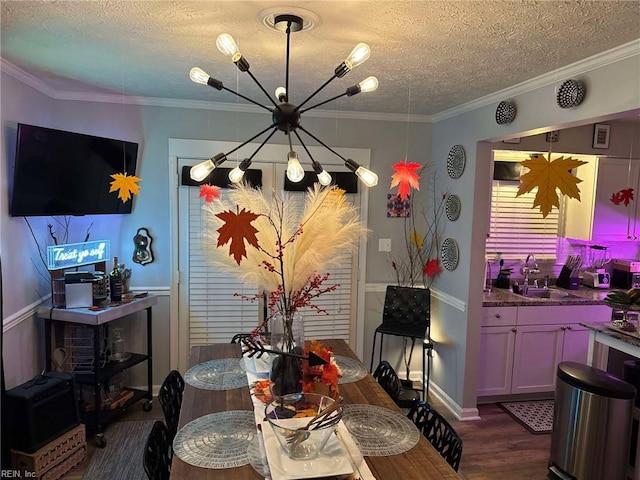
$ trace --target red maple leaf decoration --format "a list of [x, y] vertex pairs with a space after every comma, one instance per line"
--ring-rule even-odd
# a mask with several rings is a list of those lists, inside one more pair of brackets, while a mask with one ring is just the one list
[[243, 257], [246, 257], [245, 241], [257, 249], [259, 245], [255, 234], [259, 231], [250, 223], [260, 216], [252, 212], [248, 211], [243, 208], [239, 213], [235, 213], [229, 210], [216, 214], [216, 216], [226, 223], [217, 230], [219, 234], [217, 243], [217, 247], [221, 247], [231, 241], [228, 255], [232, 256], [239, 266]]
[[392, 175], [391, 188], [398, 186], [398, 194], [404, 201], [408, 196], [412, 187], [419, 191], [419, 176], [415, 172], [423, 166], [413, 162], [408, 162], [406, 160], [396, 163], [391, 167], [397, 172]]
[[205, 197], [205, 202], [210, 203], [215, 199], [220, 197], [219, 189], [217, 186], [213, 186], [208, 184], [202, 184], [200, 187], [200, 192], [199, 197]]
[[626, 206], [628, 206], [631, 200], [634, 200], [633, 188], [628, 188], [618, 191], [620, 192], [613, 193], [610, 200], [616, 205], [620, 205], [622, 202]]
[[434, 278], [441, 270], [439, 263], [437, 259], [428, 259], [423, 268], [423, 274], [430, 278]]

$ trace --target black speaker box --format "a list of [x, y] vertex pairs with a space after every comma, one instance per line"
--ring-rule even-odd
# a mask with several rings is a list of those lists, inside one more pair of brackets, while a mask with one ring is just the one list
[[80, 422], [78, 406], [75, 395], [73, 377], [70, 373], [56, 372], [48, 372], [12, 389], [7, 391], [5, 397], [6, 419], [8, 423], [8, 441], [10, 448], [28, 453], [32, 453], [56, 438], [77, 426]]

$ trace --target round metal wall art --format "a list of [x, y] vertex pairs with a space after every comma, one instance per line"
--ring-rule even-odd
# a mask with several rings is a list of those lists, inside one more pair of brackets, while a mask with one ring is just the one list
[[448, 220], [452, 221], [456, 221], [459, 217], [461, 210], [461, 202], [459, 197], [454, 194], [449, 194], [445, 202], [445, 210]]
[[453, 270], [457, 267], [459, 259], [459, 252], [457, 242], [451, 238], [446, 238], [443, 242], [441, 249], [441, 261], [444, 267], [448, 270]]
[[557, 105], [561, 108], [570, 108], [579, 105], [584, 99], [586, 91], [584, 84], [578, 80], [569, 79], [562, 83], [557, 92], [556, 97]]
[[448, 156], [447, 161], [447, 171], [450, 177], [454, 179], [460, 178], [464, 171], [466, 161], [464, 149], [461, 145], [454, 145], [451, 149]]
[[515, 119], [516, 113], [516, 108], [514, 103], [507, 101], [503, 101], [498, 104], [495, 115], [496, 123], [501, 125], [511, 123]]

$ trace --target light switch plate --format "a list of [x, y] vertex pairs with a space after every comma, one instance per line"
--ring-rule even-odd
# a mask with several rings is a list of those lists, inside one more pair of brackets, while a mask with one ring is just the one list
[[391, 239], [379, 239], [379, 252], [390, 252], [391, 250]]

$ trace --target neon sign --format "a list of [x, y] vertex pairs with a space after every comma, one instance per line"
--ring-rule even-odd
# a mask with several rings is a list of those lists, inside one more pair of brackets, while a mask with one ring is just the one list
[[110, 258], [110, 240], [99, 240], [97, 241], [59, 245], [47, 246], [47, 265], [49, 270], [53, 270], [62, 269], [80, 266], [102, 261], [105, 261]]

